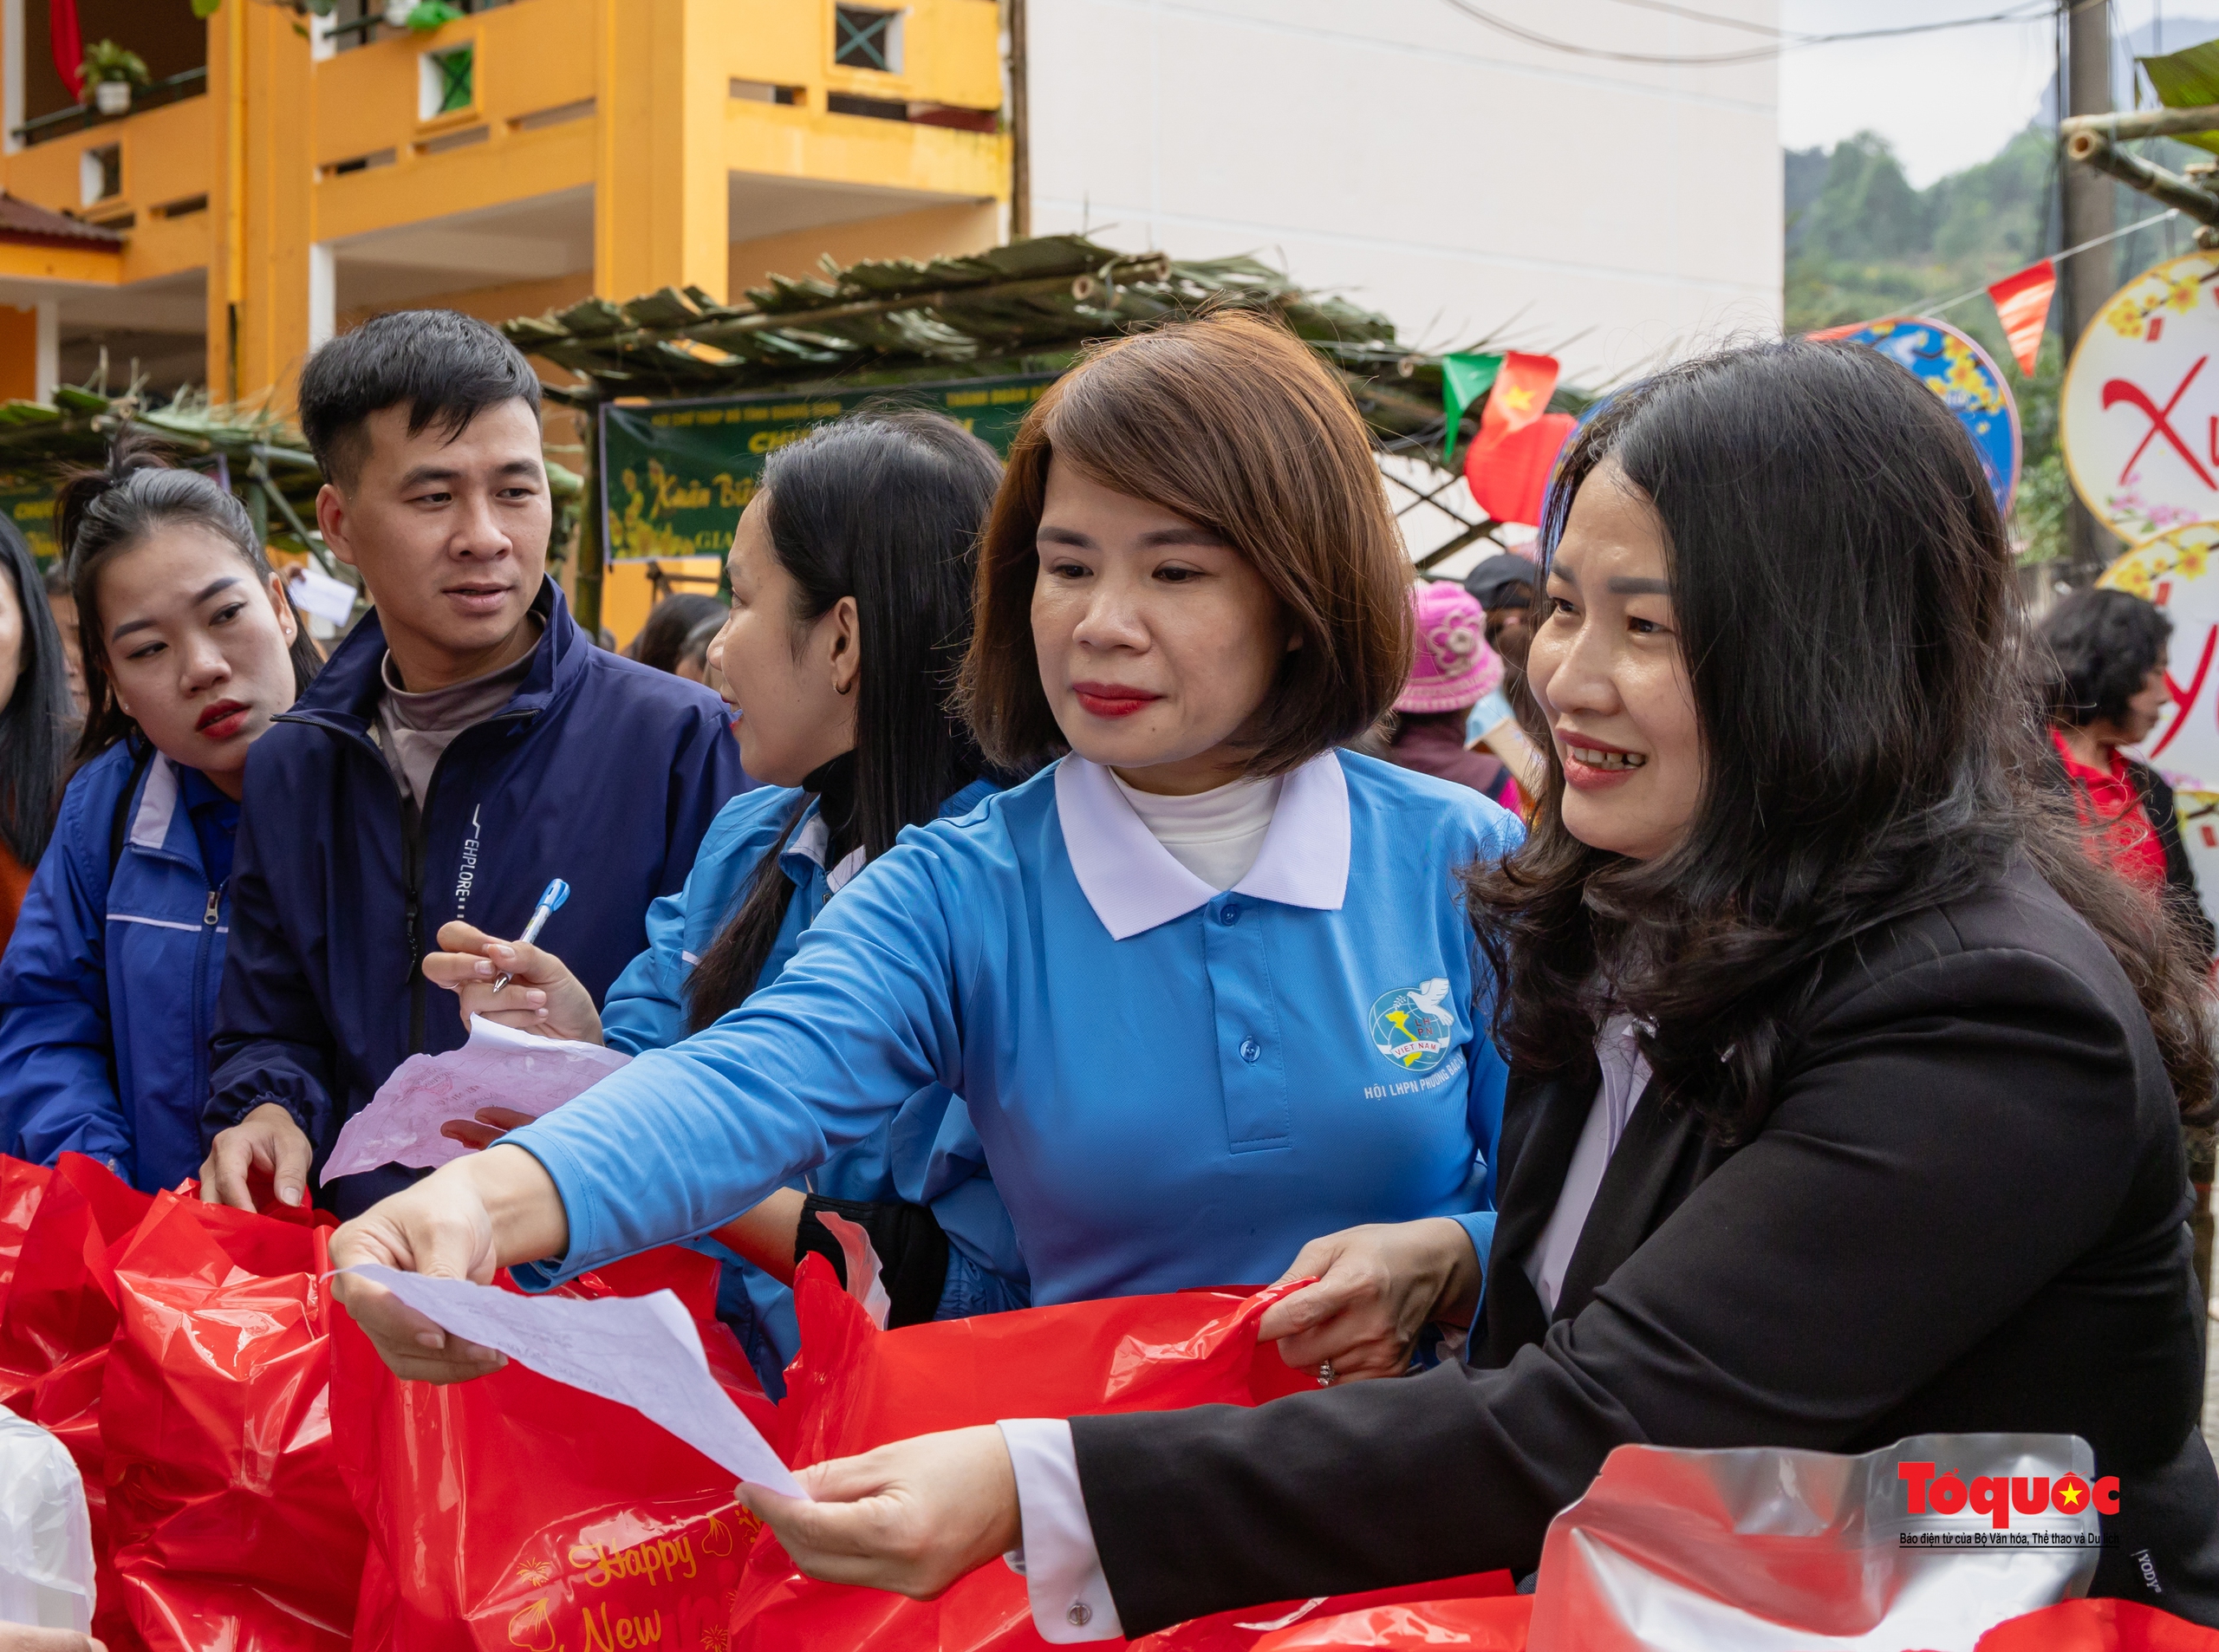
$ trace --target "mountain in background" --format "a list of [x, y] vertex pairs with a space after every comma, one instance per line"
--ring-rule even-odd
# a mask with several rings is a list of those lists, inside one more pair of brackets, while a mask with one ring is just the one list
[[[2053, 88], [2032, 122], [1988, 160], [1943, 177], [1923, 191], [1911, 185], [1885, 139], [1867, 131], [1832, 146], [1785, 152], [1786, 268], [1784, 315], [1787, 330], [1798, 332], [1902, 314], [1936, 314], [1978, 339], [2000, 364], [2020, 406], [2024, 441], [2022, 478], [2014, 527], [2028, 563], [2053, 561], [2060, 553], [2063, 511], [2070, 492], [2055, 442], [2056, 400], [2065, 355], [2055, 309], [2036, 376], [2026, 380], [2010, 357], [1991, 305], [1978, 290], [2059, 248], [2059, 216]], [[2115, 284], [2152, 263], [2193, 250], [2193, 225], [2175, 218], [2122, 237], [2110, 246], [2077, 256], [2105, 260]], [[2123, 108], [2157, 102], [2132, 58], [2155, 50], [2159, 36], [2146, 24], [2116, 43], [2115, 102]], [[2219, 19], [2173, 18], [2162, 23], [2164, 48], [2177, 50], [2219, 36]], [[2176, 172], [2209, 155], [2167, 141], [2136, 146], [2149, 159]], [[2116, 190], [2115, 220], [2122, 227], [2161, 211], [2151, 200], [2121, 185]]]

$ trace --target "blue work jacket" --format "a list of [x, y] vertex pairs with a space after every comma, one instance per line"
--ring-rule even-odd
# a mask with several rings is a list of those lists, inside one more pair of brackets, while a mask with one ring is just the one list
[[921, 1088], [937, 1082], [965, 1099], [1028, 1265], [1036, 1304], [1273, 1279], [1311, 1238], [1360, 1224], [1447, 1215], [1462, 1222], [1483, 1259], [1492, 1236], [1493, 1163], [1506, 1070], [1474, 1011], [1486, 998], [1455, 870], [1516, 845], [1518, 823], [1474, 792], [1357, 756], [1330, 751], [1288, 776], [1254, 867], [1228, 892], [1214, 890], [1171, 857], [1097, 766], [1070, 758], [957, 820], [909, 829], [824, 909], [780, 976], [706, 1031], [638, 1060], [509, 1140], [537, 1154], [557, 1184], [569, 1221], [568, 1254], [517, 1272], [535, 1285], [709, 1227], [882, 1127]]
[[[795, 888], [777, 938], [757, 978], [758, 990], [777, 979], [843, 879], [843, 868], [824, 866], [826, 834], [816, 801], [796, 789], [761, 787], [726, 803], [704, 839], [683, 890], [656, 900], [647, 915], [648, 946], [612, 986], [601, 1012], [604, 1042], [634, 1057], [674, 1044], [689, 1036], [688, 990], [693, 970], [745, 898], [763, 858], [786, 836], [778, 866]], [[790, 1185], [845, 1201], [900, 1201], [930, 1206], [948, 1239], [952, 1253], [940, 1317], [1026, 1306], [1025, 1273], [1009, 1218], [985, 1169], [984, 1153], [963, 1102], [939, 1084], [919, 1090], [873, 1134], [840, 1150]], [[771, 1371], [782, 1369], [799, 1350], [791, 1289], [717, 1245], [701, 1241], [730, 1261], [732, 1281], [748, 1298], [752, 1322], [768, 1343]], [[947, 799], [940, 817], [961, 817], [996, 790], [980, 778]]]
[[[646, 943], [644, 915], [654, 899], [680, 888], [717, 810], [746, 785], [724, 705], [707, 689], [600, 650], [576, 628], [551, 580], [534, 601], [544, 629], [530, 671], [504, 710], [459, 734], [439, 758], [413, 832], [386, 757], [373, 738], [387, 647], [374, 612], [361, 621], [299, 702], [253, 746], [232, 882], [233, 927], [217, 1013], [211, 1095], [202, 1124], [207, 1139], [267, 1101], [284, 1106], [309, 1137], [320, 1167], [342, 1125], [411, 1053], [453, 1050], [466, 1040], [456, 996], [424, 981], [420, 961], [446, 921], [462, 919], [496, 936], [520, 934], [549, 879], [564, 877], [572, 894], [546, 929], [547, 940], [598, 1000]], [[389, 1166], [318, 1187], [318, 1201], [349, 1216], [422, 1174]]]
[[[120, 742], [73, 777], [0, 967], [0, 1151], [46, 1165], [67, 1150], [93, 1157], [143, 1191], [171, 1187], [198, 1172], [202, 1159], [199, 1118], [208, 1088], [208, 1044], [228, 939], [229, 898], [209, 875], [182, 793], [184, 771], [170, 759]], [[113, 868], [109, 859], [120, 808], [127, 828]]]

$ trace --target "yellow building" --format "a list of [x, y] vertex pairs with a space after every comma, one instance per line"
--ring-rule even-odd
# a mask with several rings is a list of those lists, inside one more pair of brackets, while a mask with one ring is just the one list
[[[435, 303], [498, 321], [599, 295], [621, 300], [666, 285], [697, 287], [721, 302], [774, 271], [804, 274], [818, 261], [966, 252], [1002, 240], [1011, 170], [996, 0], [453, 0], [463, 17], [423, 31], [387, 23], [384, 0], [342, 0], [328, 18], [278, 0], [225, 0], [204, 24], [184, 0], [77, 0], [83, 40], [112, 39], [145, 58], [153, 82], [120, 118], [81, 111], [53, 64], [47, 0], [0, 0], [0, 193], [120, 233], [112, 244], [0, 232], [0, 397], [35, 395], [100, 371], [120, 390], [136, 369], [160, 391], [198, 382], [219, 400], [288, 393], [308, 350], [353, 321], [386, 308]], [[608, 622], [626, 635], [616, 593]]]

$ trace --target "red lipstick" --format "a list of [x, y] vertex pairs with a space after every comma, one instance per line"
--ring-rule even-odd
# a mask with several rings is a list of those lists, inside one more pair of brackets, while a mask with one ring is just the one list
[[224, 699], [211, 704], [204, 709], [196, 723], [196, 732], [209, 738], [218, 740], [227, 739], [238, 734], [244, 726], [251, 709], [247, 704], [231, 699]]
[[1627, 783], [1647, 765], [1647, 755], [1593, 738], [1559, 728], [1554, 735], [1567, 786], [1583, 791], [1600, 791]]
[[1095, 716], [1115, 719], [1130, 716], [1162, 698], [1161, 694], [1132, 686], [1107, 683], [1084, 682], [1072, 684], [1072, 690], [1084, 710]]

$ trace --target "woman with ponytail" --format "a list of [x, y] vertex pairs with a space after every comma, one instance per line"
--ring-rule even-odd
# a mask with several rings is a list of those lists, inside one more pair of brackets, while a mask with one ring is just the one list
[[[843, 419], [773, 454], [731, 551], [732, 609], [708, 656], [736, 722], [744, 764], [764, 785], [729, 803], [709, 831], [685, 889], [650, 909], [650, 946], [617, 981], [602, 1008], [546, 948], [506, 944], [459, 922], [444, 927], [425, 976], [459, 992], [462, 1010], [550, 1036], [600, 1042], [634, 1055], [669, 1046], [716, 1021], [780, 973], [832, 895], [908, 827], [964, 815], [997, 788], [949, 702], [969, 636], [975, 544], [1000, 478], [992, 450], [951, 421], [932, 413], [879, 413]], [[864, 1224], [885, 1262], [894, 1324], [1024, 1305], [1024, 1267], [963, 1102], [935, 1084], [919, 1091], [892, 1122], [718, 1235], [746, 1260], [728, 1267], [722, 1305], [772, 1391], [798, 1345], [788, 1282], [800, 1251], [840, 1252], [814, 1213], [828, 1210]], [[482, 1144], [524, 1116], [490, 1109], [448, 1132]], [[512, 984], [492, 994], [491, 977], [512, 971]]]
[[[0, 1148], [38, 1163], [73, 1150], [97, 1159], [143, 1190], [176, 1185], [200, 1164], [199, 1117], [208, 1087], [207, 1042], [229, 931], [226, 888], [249, 749], [312, 678], [319, 660], [240, 503], [206, 476], [171, 467], [150, 446], [125, 438], [104, 469], [75, 475], [62, 489], [56, 522], [77, 607], [88, 703], [68, 785], [0, 971]], [[68, 705], [58, 634], [49, 649], [53, 705]], [[52, 628], [43, 598], [20, 606]]]

